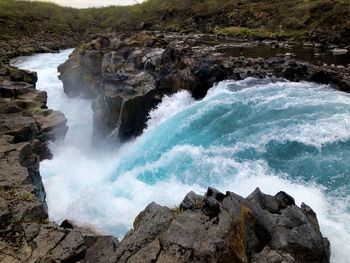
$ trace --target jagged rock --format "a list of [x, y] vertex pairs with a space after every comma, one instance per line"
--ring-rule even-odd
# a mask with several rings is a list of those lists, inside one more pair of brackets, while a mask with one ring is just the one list
[[63, 221], [60, 226], [61, 227], [63, 228], [74, 229], [74, 223], [71, 221], [66, 219], [66, 220]]
[[143, 33], [128, 34], [99, 38], [76, 49], [67, 61], [58, 67], [65, 91], [68, 96], [82, 96], [94, 98], [93, 106], [94, 116], [94, 130], [95, 146], [103, 139], [128, 140], [140, 134], [146, 125], [148, 112], [157, 106], [163, 96], [175, 93], [180, 90], [189, 90], [195, 99], [201, 99], [214, 84], [225, 79], [232, 79], [239, 80], [249, 77], [263, 78], [271, 76], [285, 78], [292, 81], [310, 80], [315, 82], [336, 84], [338, 89], [345, 91], [350, 91], [350, 78], [346, 69], [331, 69], [298, 61], [288, 56], [272, 58], [257, 58], [231, 57], [230, 53], [224, 49], [226, 43], [213, 47], [198, 46], [203, 36], [141, 32]]
[[[115, 238], [111, 236], [93, 236], [88, 238], [88, 241], [86, 241], [87, 248], [84, 260], [85, 263], [105, 262], [103, 263], [113, 262], [114, 255], [116, 251], [119, 241]], [[141, 259], [140, 263], [143, 260]], [[84, 239], [87, 240], [87, 238]]]
[[180, 205], [180, 209], [185, 210], [190, 210], [198, 208], [203, 206], [203, 202], [204, 198], [201, 196], [196, 194], [192, 191], [186, 195], [184, 199], [181, 203]]
[[[116, 262], [253, 262], [257, 263], [268, 262], [329, 262], [330, 253], [328, 240], [319, 232], [318, 224], [310, 208], [304, 205], [302, 209], [294, 205], [294, 199], [284, 192], [280, 192], [275, 196], [266, 195], [257, 188], [247, 199], [230, 192], [224, 194], [210, 187], [204, 197], [199, 196], [192, 192], [187, 195], [182, 203], [179, 210], [171, 213], [169, 209], [161, 207], [153, 203], [137, 217], [134, 229], [119, 243], [115, 257]], [[138, 245], [131, 245], [130, 240], [136, 241]], [[198, 201], [203, 204], [196, 205]]]
[[85, 242], [84, 238], [80, 232], [76, 230], [72, 230], [67, 234], [63, 240], [59, 242], [59, 243], [54, 249], [50, 251], [48, 257], [58, 261], [61, 262], [72, 262], [82, 260], [85, 256], [86, 249]]
[[[138, 251], [143, 247], [147, 246], [155, 240], [159, 234], [166, 230], [171, 221], [172, 216], [169, 208], [160, 206], [154, 203], [149, 204], [143, 212], [142, 212], [135, 218], [133, 230], [129, 231], [124, 238], [117, 248], [114, 258], [116, 262], [125, 262], [134, 255]], [[146, 256], [148, 249], [145, 249], [140, 257], [140, 258], [149, 256]]]
[[41, 133], [48, 138], [48, 139], [53, 141], [57, 139], [61, 139], [64, 138], [68, 130], [67, 121], [63, 113], [56, 111], [51, 111], [46, 115], [37, 117], [37, 121], [40, 125]]
[[10, 80], [13, 81], [20, 82], [24, 82], [35, 85], [38, 79], [37, 74], [36, 72], [32, 72], [27, 70], [16, 69], [12, 69], [11, 71], [10, 69]]
[[31, 115], [26, 112], [21, 111], [23, 112], [8, 114], [0, 114], [0, 134], [10, 135], [14, 137], [14, 143], [29, 141], [33, 140], [39, 133], [39, 129], [35, 120]]
[[[52, 157], [47, 145], [48, 139], [54, 139], [58, 130], [66, 130], [66, 121], [63, 114], [49, 110], [46, 105], [47, 97], [46, 93], [35, 89], [36, 73], [9, 68], [0, 78], [0, 211], [0, 223], [1, 227], [0, 234], [0, 262], [46, 262], [47, 256], [52, 260], [58, 259], [62, 261], [83, 257], [85, 251], [84, 244], [78, 237], [80, 232], [76, 232], [74, 236], [61, 230], [55, 225], [47, 225], [48, 217], [48, 210], [45, 199], [46, 195], [39, 171], [39, 162], [44, 159]], [[59, 136], [65, 136], [64, 132]]]

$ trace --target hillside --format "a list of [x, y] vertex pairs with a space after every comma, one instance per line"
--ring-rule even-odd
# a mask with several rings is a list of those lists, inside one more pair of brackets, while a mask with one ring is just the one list
[[146, 27], [153, 29], [196, 31], [255, 37], [298, 37], [303, 36], [320, 41], [348, 44], [350, 37], [350, 0], [335, 0], [331, 1], [325, 0], [249, 0], [245, 1], [239, 0], [211, 0], [203, 1], [193, 0], [176, 0], [172, 1], [156, 0], [150, 0], [142, 4], [129, 8], [132, 19], [121, 18], [113, 11], [108, 19], [117, 28], [121, 29], [130, 22], [135, 27], [139, 21], [144, 20]]
[[137, 30], [141, 29], [192, 32], [202, 32], [258, 38], [303, 38], [320, 42], [348, 45], [350, 41], [350, 0], [336, 0], [332, 1], [324, 0], [249, 0], [245, 1], [239, 0], [175, 0], [171, 1], [159, 0], [149, 0], [143, 3], [132, 6], [120, 7], [115, 6], [102, 8], [78, 9], [62, 7], [52, 3], [5, 0], [0, 0], [0, 40], [7, 41], [27, 37], [47, 41], [51, 38], [58, 39], [68, 37], [76, 42], [93, 33], [111, 31]]

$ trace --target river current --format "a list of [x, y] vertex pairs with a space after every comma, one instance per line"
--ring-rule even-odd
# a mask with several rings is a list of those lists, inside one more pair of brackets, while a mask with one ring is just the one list
[[183, 91], [163, 99], [162, 103], [150, 113], [147, 127], [141, 136], [130, 142], [119, 146], [115, 153], [96, 153], [90, 147], [92, 128], [92, 113], [90, 102], [79, 98], [68, 99], [63, 92], [62, 84], [57, 77], [57, 66], [65, 61], [72, 50], [66, 50], [56, 54], [40, 54], [13, 61], [17, 67], [38, 71], [38, 89], [47, 91], [49, 108], [62, 111], [68, 119], [69, 131], [64, 141], [50, 145], [55, 158], [41, 163], [41, 171], [47, 195], [50, 218], [58, 222], [68, 218], [85, 225], [89, 225], [105, 233], [113, 234], [121, 238], [132, 225], [134, 217], [152, 201], [172, 207], [178, 205], [186, 194], [192, 190], [202, 195], [209, 185], [223, 191], [229, 190], [247, 197], [257, 186], [264, 192], [273, 195], [282, 190], [292, 195], [299, 206], [303, 201], [312, 207], [317, 214], [322, 233], [329, 238], [332, 248], [332, 263], [349, 263], [350, 241], [350, 95], [333, 89], [328, 86], [305, 82], [295, 83], [276, 79], [232, 81], [221, 82], [210, 90], [202, 101], [194, 101], [188, 92]]

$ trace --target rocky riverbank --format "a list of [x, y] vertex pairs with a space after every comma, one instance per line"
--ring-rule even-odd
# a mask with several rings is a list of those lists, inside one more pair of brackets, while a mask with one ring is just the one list
[[224, 38], [219, 46], [208, 43], [208, 35], [195, 35], [167, 34], [147, 32], [137, 34], [127, 34], [111, 35], [96, 39], [77, 48], [66, 62], [59, 67], [60, 77], [64, 85], [64, 90], [68, 96], [83, 96], [93, 99], [94, 121], [94, 137], [96, 142], [104, 139], [125, 141], [141, 134], [145, 126], [149, 111], [157, 106], [164, 95], [172, 94], [180, 90], [189, 90], [195, 99], [202, 99], [206, 94], [208, 89], [218, 82], [227, 79], [240, 80], [249, 77], [263, 78], [268, 77], [279, 77], [294, 81], [314, 81], [320, 83], [334, 84], [335, 88], [345, 91], [350, 91], [350, 69], [344, 66], [313, 65], [307, 62], [302, 62], [292, 58], [292, 54], [282, 54], [277, 57], [259, 58], [233, 57], [227, 48], [222, 48], [232, 45], [242, 46], [248, 43], [226, 43]]

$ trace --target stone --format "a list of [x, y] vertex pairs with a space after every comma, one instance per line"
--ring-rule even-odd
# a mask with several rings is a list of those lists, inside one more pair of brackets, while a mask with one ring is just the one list
[[[327, 241], [314, 225], [316, 221], [308, 219], [307, 214], [311, 212], [308, 207], [299, 208], [294, 203], [294, 199], [286, 193], [281, 192], [273, 196], [266, 195], [257, 188], [247, 199], [231, 192], [223, 194], [213, 188], [209, 188], [205, 197], [203, 207], [193, 205], [194, 200], [201, 200], [200, 196], [192, 192], [188, 193], [181, 205], [181, 209], [172, 213], [167, 209], [152, 203], [135, 219], [134, 230], [129, 232], [123, 240], [118, 244], [114, 260], [118, 262], [243, 262], [267, 263], [274, 262], [299, 262], [304, 263], [329, 262], [330, 250]], [[138, 240], [135, 245], [131, 245], [130, 240]], [[215, 211], [215, 216], [207, 213]]]
[[275, 197], [278, 203], [279, 208], [285, 208], [292, 205], [295, 205], [295, 201], [293, 197], [292, 197], [286, 193], [282, 191], [275, 195]]
[[59, 242], [57, 246], [55, 246], [53, 250], [51, 250], [48, 256], [51, 258], [60, 262], [76, 262], [84, 259], [86, 250], [85, 241], [82, 235], [79, 231], [72, 230], [66, 235], [64, 239]]
[[36, 72], [31, 72], [26, 70], [16, 69], [10, 69], [10, 79], [11, 81], [20, 82], [24, 82], [35, 85], [38, 79], [37, 74]]
[[186, 195], [184, 199], [181, 203], [180, 205], [180, 209], [185, 210], [191, 210], [195, 209], [202, 208], [204, 203], [204, 198], [201, 196], [196, 194], [192, 191]]
[[60, 225], [60, 227], [70, 229], [74, 229], [74, 223], [72, 221], [65, 219]]
[[90, 237], [93, 241], [87, 247], [86, 253], [84, 258], [84, 262], [88, 263], [103, 262], [107, 263], [110, 262], [114, 262], [113, 260], [119, 241], [115, 238], [111, 236], [98, 236], [94, 237]]
[[56, 111], [50, 111], [49, 113], [43, 116], [39, 116], [37, 117], [37, 121], [40, 125], [40, 130], [43, 135], [49, 140], [53, 141], [57, 140], [62, 139], [65, 137], [68, 130], [67, 121], [63, 113]]
[[258, 187], [254, 192], [246, 198], [257, 203], [264, 209], [270, 212], [271, 213], [278, 213], [280, 210], [279, 204], [276, 198], [272, 196], [263, 194], [260, 190]]

